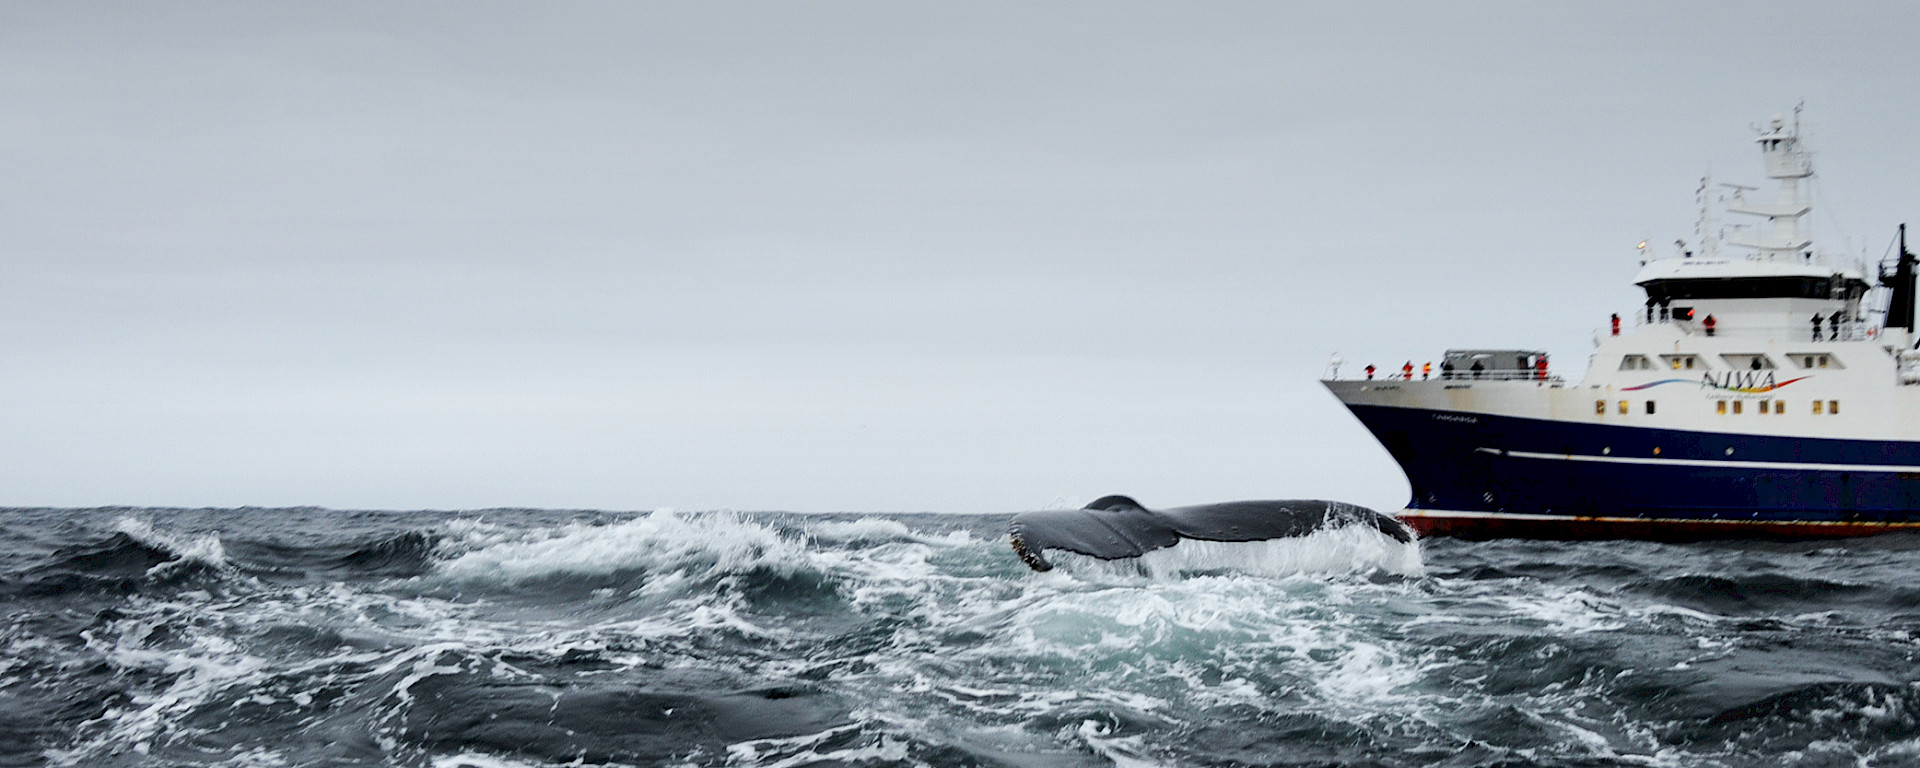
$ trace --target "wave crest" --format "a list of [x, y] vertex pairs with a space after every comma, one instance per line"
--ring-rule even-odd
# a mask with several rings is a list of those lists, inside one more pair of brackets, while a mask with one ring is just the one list
[[[195, 538], [186, 538], [157, 531], [146, 521], [134, 518], [123, 518], [114, 525], [116, 530], [147, 546], [163, 550], [174, 555], [173, 560], [183, 564], [197, 564], [222, 569], [229, 564], [220, 536], [209, 534]], [[161, 563], [159, 567], [166, 567], [167, 563]]]
[[804, 544], [732, 513], [683, 513], [659, 511], [612, 525], [574, 523], [548, 532], [544, 539], [495, 542], [457, 556], [439, 565], [438, 574], [453, 581], [515, 585], [548, 580], [609, 577], [633, 573], [683, 574], [690, 577], [760, 573], [789, 578], [808, 566]]
[[216, 575], [230, 569], [220, 537], [210, 534], [196, 538], [181, 537], [157, 531], [144, 520], [124, 518], [116, 522], [112, 535], [91, 544], [69, 546], [53, 552], [47, 561], [26, 571], [19, 589], [25, 594], [46, 596], [79, 593], [126, 593], [157, 586], [177, 585], [201, 575]]

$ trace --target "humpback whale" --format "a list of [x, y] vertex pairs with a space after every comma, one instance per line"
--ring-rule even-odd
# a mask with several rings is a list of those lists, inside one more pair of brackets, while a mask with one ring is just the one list
[[1023, 512], [1013, 517], [1009, 530], [1011, 545], [1020, 559], [1035, 571], [1049, 571], [1054, 567], [1041, 553], [1054, 548], [1106, 560], [1136, 557], [1151, 551], [1175, 546], [1182, 538], [1218, 542], [1243, 542], [1304, 536], [1323, 530], [1360, 525], [1370, 526], [1402, 543], [1412, 543], [1415, 534], [1401, 521], [1371, 509], [1337, 501], [1309, 500], [1241, 501], [1150, 510], [1127, 496], [1105, 496], [1079, 509]]

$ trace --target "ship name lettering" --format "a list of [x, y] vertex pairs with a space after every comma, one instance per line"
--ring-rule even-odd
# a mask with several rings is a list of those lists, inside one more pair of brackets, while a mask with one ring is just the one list
[[1776, 378], [1772, 371], [1728, 371], [1720, 373], [1703, 373], [1702, 388], [1729, 390], [1746, 389], [1771, 389], [1776, 387]]

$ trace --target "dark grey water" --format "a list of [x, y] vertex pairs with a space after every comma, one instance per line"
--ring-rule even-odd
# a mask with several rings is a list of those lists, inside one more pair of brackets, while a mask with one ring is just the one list
[[125, 509], [0, 511], [0, 765], [169, 766], [919, 765], [932, 766], [1884, 766], [1920, 764], [1920, 538], [1905, 535], [1823, 544], [1470, 543], [1433, 539], [1414, 549], [1357, 529], [1271, 545], [1181, 545], [1143, 563], [1068, 562], [1051, 574], [1029, 573], [1004, 543], [1005, 518], [495, 511], [460, 513]]

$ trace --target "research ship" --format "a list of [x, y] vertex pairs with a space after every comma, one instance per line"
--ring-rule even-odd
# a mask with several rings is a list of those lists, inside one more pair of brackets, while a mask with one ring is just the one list
[[1660, 254], [1640, 243], [1641, 268], [1635, 279], [1646, 300], [1601, 328], [1583, 380], [1573, 384], [1557, 376], [1541, 350], [1446, 350], [1437, 369], [1397, 368], [1343, 379], [1334, 366], [1324, 384], [1371, 432], [1407, 474], [1412, 495], [1400, 518], [1423, 535], [1488, 538], [1700, 540], [1718, 538], [1823, 538], [1920, 529], [1920, 352], [1915, 352], [1915, 263], [1900, 225], [1896, 249], [1869, 271], [1865, 260], [1817, 248], [1810, 235], [1812, 158], [1801, 142], [1797, 109], [1793, 121], [1776, 115], [1755, 139], [1774, 190], [1703, 183], [1696, 240]]

